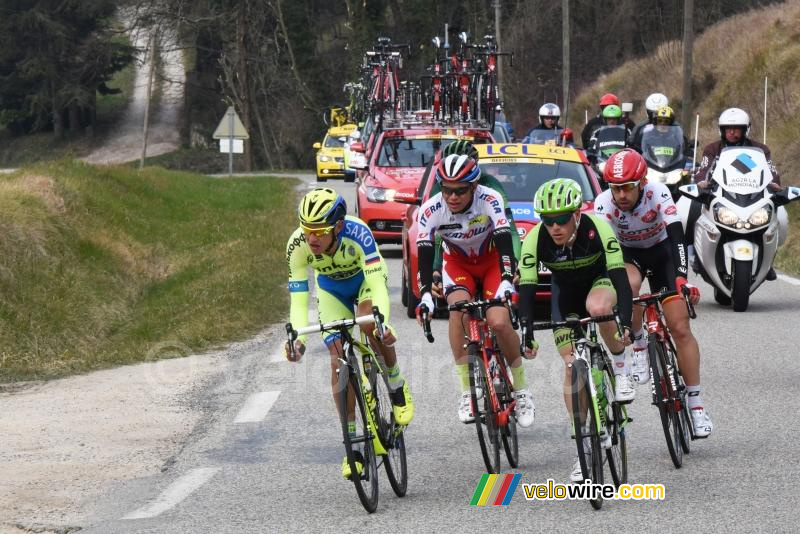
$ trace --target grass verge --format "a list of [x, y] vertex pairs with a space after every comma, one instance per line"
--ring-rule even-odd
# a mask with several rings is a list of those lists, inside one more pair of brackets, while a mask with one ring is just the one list
[[45, 163], [0, 178], [0, 329], [0, 381], [47, 378], [199, 350], [244, 337], [283, 316], [285, 308], [284, 246], [294, 221], [293, 180], [258, 177], [221, 180], [149, 167], [140, 172], [124, 167], [96, 167], [74, 162]]

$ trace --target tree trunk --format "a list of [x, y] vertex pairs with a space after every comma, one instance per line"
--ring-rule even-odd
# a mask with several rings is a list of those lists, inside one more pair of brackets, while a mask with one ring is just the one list
[[[237, 59], [237, 65], [236, 67], [238, 79], [241, 88], [240, 95], [240, 108], [243, 124], [248, 133], [252, 130], [252, 125], [250, 109], [250, 90], [248, 82], [248, 70], [246, 61], [247, 53], [247, 47], [245, 39], [248, 29], [248, 22], [246, 14], [246, 8], [248, 4], [244, 2], [244, 5], [240, 5], [237, 11], [236, 37]], [[249, 139], [244, 139], [244, 159], [243, 163], [245, 172], [251, 172], [253, 159], [252, 156], [252, 147]]]

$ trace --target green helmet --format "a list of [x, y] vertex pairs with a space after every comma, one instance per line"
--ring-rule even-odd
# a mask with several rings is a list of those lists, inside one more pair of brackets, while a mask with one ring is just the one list
[[603, 108], [602, 113], [603, 118], [614, 118], [618, 119], [622, 117], [622, 111], [620, 107], [612, 104], [607, 106]]
[[534, 209], [541, 215], [570, 212], [579, 209], [582, 203], [582, 191], [578, 183], [571, 179], [563, 178], [557, 178], [544, 183], [537, 191], [534, 198]]
[[474, 145], [471, 141], [464, 139], [459, 139], [452, 142], [445, 147], [442, 152], [442, 159], [444, 159], [450, 155], [466, 155], [476, 160], [478, 159], [478, 152]]

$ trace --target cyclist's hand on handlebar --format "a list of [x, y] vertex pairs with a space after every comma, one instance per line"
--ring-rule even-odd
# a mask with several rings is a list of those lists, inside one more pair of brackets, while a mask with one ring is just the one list
[[531, 340], [525, 344], [523, 355], [526, 359], [532, 359], [536, 358], [538, 354], [539, 344], [536, 340]]
[[380, 340], [382, 344], [386, 347], [392, 347], [395, 343], [397, 339], [393, 328], [386, 323], [383, 323], [384, 334], [382, 339], [378, 338], [378, 334], [377, 329], [373, 332], [373, 335]]
[[287, 341], [284, 346], [286, 359], [290, 362], [299, 362], [303, 355], [305, 351], [305, 346], [303, 342], [298, 339], [294, 341], [294, 351], [292, 352], [290, 344], [291, 342]]
[[419, 325], [421, 326], [422, 324], [421, 310], [422, 306], [426, 306], [429, 314], [432, 314], [434, 309], [434, 302], [430, 292], [425, 292], [421, 297], [420, 302], [416, 309], [416, 318]]
[[514, 286], [510, 281], [504, 279], [500, 283], [495, 294], [495, 298], [500, 298], [505, 297], [505, 294], [508, 290], [512, 295], [516, 293]]
[[682, 295], [687, 292], [689, 298], [689, 302], [693, 305], [697, 305], [700, 299], [700, 293], [699, 288], [693, 285], [688, 283], [687, 279], [683, 277], [676, 277], [676, 288], [679, 294]]
[[622, 343], [626, 347], [633, 343], [633, 336], [630, 327], [623, 327], [623, 334], [621, 340], [618, 332], [614, 334], [614, 338]]
[[[444, 298], [443, 290], [442, 277], [438, 271], [434, 271], [433, 276], [433, 283], [431, 288], [431, 292], [434, 297], [439, 298]], [[429, 311], [433, 311], [430, 308]]]

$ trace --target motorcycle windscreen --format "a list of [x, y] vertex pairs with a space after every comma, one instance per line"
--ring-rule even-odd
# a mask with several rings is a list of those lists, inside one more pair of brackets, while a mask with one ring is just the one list
[[561, 140], [561, 135], [564, 129], [558, 128], [550, 130], [540, 129], [531, 130], [526, 143], [533, 144], [541, 144], [554, 143], [559, 144]]
[[682, 127], [675, 125], [660, 125], [647, 128], [642, 135], [641, 144], [642, 154], [649, 166], [663, 172], [668, 172], [678, 168], [682, 168], [684, 164], [683, 141]]
[[761, 149], [753, 147], [727, 147], [722, 150], [713, 172], [712, 179], [729, 192], [737, 194], [753, 194], [766, 188], [773, 178], [764, 153]]
[[627, 129], [623, 126], [617, 125], [615, 126], [604, 126], [600, 128], [595, 132], [594, 137], [597, 140], [595, 145], [598, 158], [602, 160], [607, 160], [610, 156], [626, 147], [627, 133]]

